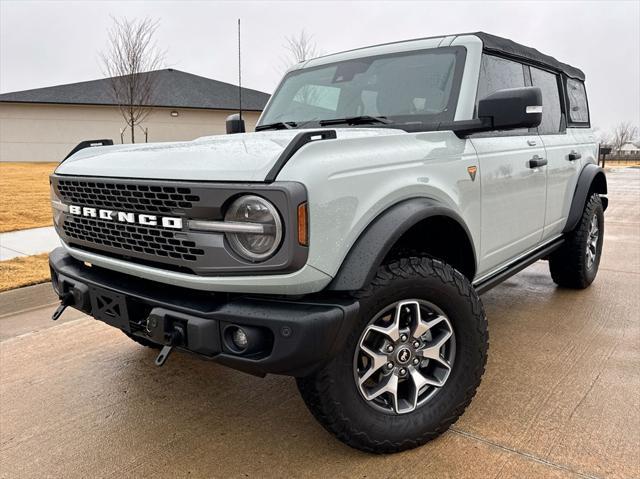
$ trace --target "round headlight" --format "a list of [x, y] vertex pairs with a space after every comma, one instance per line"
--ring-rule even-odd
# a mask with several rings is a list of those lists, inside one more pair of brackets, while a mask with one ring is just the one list
[[282, 237], [282, 222], [275, 206], [263, 198], [253, 195], [247, 195], [236, 199], [229, 208], [225, 216], [225, 222], [247, 223], [247, 232], [241, 232], [225, 233], [231, 246], [236, 253], [246, 259], [255, 262], [265, 260], [274, 254], [279, 247]]

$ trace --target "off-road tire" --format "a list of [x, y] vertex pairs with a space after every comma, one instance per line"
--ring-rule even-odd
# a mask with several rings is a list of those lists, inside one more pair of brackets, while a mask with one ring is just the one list
[[[307, 377], [297, 379], [298, 388], [309, 410], [322, 426], [347, 445], [360, 450], [373, 453], [392, 453], [417, 447], [445, 432], [459, 417], [472, 400], [485, 369], [488, 346], [487, 322], [481, 301], [471, 284], [462, 274], [443, 262], [427, 257], [406, 257], [380, 267], [372, 283], [356, 294], [360, 302], [359, 320], [350, 333], [342, 351], [319, 371]], [[456, 340], [455, 358], [450, 375], [441, 390], [428, 402], [412, 412], [398, 415], [379, 411], [370, 405], [359, 392], [353, 373], [353, 358], [362, 332], [374, 315], [388, 304], [407, 298], [425, 300], [437, 305], [448, 317], [452, 324]]]
[[124, 331], [123, 331], [125, 335], [135, 342], [141, 345], [152, 349], [156, 349], [158, 350], [162, 348], [162, 345], [153, 342], [144, 338], [132, 335]]
[[[565, 243], [549, 257], [549, 266], [552, 279], [558, 286], [577, 289], [583, 289], [589, 286], [596, 277], [601, 256], [604, 236], [604, 218], [602, 202], [598, 194], [593, 193], [587, 202], [582, 215], [575, 229], [567, 235]], [[589, 268], [586, 254], [587, 242], [589, 241], [591, 222], [595, 216], [598, 222], [599, 234], [596, 250], [596, 255], [593, 264]]]

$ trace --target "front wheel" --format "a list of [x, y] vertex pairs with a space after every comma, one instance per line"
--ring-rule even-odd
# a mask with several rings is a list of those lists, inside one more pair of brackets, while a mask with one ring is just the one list
[[419, 446], [441, 434], [459, 417], [470, 402], [480, 382], [486, 361], [488, 344], [487, 324], [481, 301], [467, 279], [450, 266], [435, 259], [410, 257], [382, 266], [369, 287], [358, 293], [360, 301], [360, 317], [357, 325], [348, 337], [344, 348], [338, 356], [314, 375], [296, 380], [301, 394], [311, 412], [324, 427], [348, 445], [361, 450], [377, 453], [392, 453]]

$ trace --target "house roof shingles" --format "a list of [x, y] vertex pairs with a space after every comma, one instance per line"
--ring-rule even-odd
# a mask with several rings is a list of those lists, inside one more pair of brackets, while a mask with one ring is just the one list
[[[142, 75], [153, 73], [157, 75], [157, 81], [155, 93], [150, 106], [161, 107], [235, 110], [239, 108], [238, 86], [173, 69], [164, 69], [148, 73], [142, 73]], [[117, 105], [110, 93], [109, 78], [62, 85], [0, 94], [0, 102], [99, 105]], [[269, 100], [269, 94], [262, 92], [242, 87], [242, 106], [244, 110], [261, 111]]]

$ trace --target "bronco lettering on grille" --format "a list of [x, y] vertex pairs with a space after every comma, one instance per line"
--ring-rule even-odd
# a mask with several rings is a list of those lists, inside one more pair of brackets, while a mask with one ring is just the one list
[[182, 218], [176, 217], [159, 217], [155, 215], [124, 212], [88, 207], [83, 207], [75, 205], [69, 205], [69, 212], [74, 215], [97, 218], [125, 223], [138, 224], [148, 226], [160, 226], [173, 229], [182, 229], [183, 223]]

